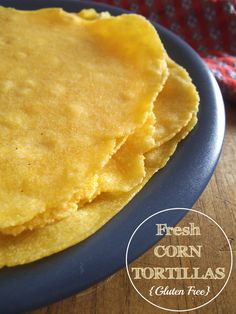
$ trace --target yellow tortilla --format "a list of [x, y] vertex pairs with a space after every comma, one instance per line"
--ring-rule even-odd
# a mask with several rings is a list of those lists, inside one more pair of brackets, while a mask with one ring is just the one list
[[[0, 267], [27, 263], [58, 252], [83, 240], [98, 230], [124, 207], [160, 168], [164, 167], [178, 144], [191, 130], [197, 122], [196, 114], [199, 100], [197, 93], [186, 71], [168, 58], [154, 29], [145, 19], [136, 15], [124, 15], [117, 17], [87, 9], [79, 14], [70, 14], [58, 9], [50, 9], [31, 12], [23, 12], [0, 8], [0, 52], [7, 61], [5, 65], [0, 64], [0, 101], [0, 141], [5, 137], [11, 145], [4, 144], [0, 149], [0, 172], [5, 171], [6, 176], [0, 184], [0, 226], [0, 231], [19, 234], [15, 236], [0, 234]], [[158, 95], [166, 80], [168, 72], [166, 62], [170, 70], [170, 74], [162, 92]], [[30, 63], [23, 67], [22, 61], [26, 56]], [[47, 57], [38, 58], [46, 48]], [[39, 136], [37, 132], [42, 128], [44, 131]], [[33, 42], [28, 41], [34, 32]], [[17, 153], [12, 151], [12, 147], [17, 147]], [[18, 188], [24, 186], [20, 195]], [[39, 49], [30, 49], [32, 44]], [[12, 158], [10, 163], [5, 156]], [[18, 31], [16, 26], [22, 25]], [[23, 162], [29, 163], [27, 168]], [[71, 59], [65, 60], [64, 55]]]
[[[0, 53], [1, 57], [0, 70], [0, 170], [1, 177], [0, 186], [0, 229], [23, 224], [48, 209], [76, 210], [79, 199], [87, 196], [88, 186], [96, 174], [104, 165], [116, 147], [116, 139], [128, 136], [144, 124], [153, 107], [153, 102], [164, 83], [167, 75], [167, 68], [162, 44], [154, 29], [148, 21], [138, 15], [125, 15], [91, 21], [87, 21], [60, 9], [47, 9], [35, 11], [19, 11], [11, 9], [0, 8]], [[76, 194], [78, 199], [72, 197]]]

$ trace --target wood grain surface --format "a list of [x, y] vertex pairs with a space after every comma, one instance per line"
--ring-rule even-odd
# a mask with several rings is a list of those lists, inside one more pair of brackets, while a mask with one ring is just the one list
[[[128, 314], [138, 314], [169, 313], [153, 306], [144, 301], [133, 288], [129, 280], [125, 269], [118, 272], [103, 282], [81, 293], [56, 303], [32, 312], [32, 314], [103, 314], [117, 314], [121, 313]], [[216, 170], [210, 182], [198, 201], [193, 208], [200, 210], [215, 219], [222, 227], [230, 240], [234, 256], [236, 247], [235, 243], [236, 235], [236, 106], [232, 104], [226, 104], [227, 126], [225, 140], [221, 157]], [[203, 308], [189, 312], [187, 313], [217, 313], [236, 314], [236, 289], [235, 285], [236, 279], [236, 267], [233, 266], [232, 275], [226, 287], [220, 295], [212, 302]], [[213, 246], [217, 242], [217, 244], [221, 251], [221, 256], [222, 264], [227, 263], [229, 254], [225, 241], [218, 243], [216, 239], [212, 238], [210, 232], [206, 234]], [[154, 266], [155, 262], [151, 249], [133, 263], [147, 263]], [[182, 296], [177, 299], [172, 299], [168, 302], [167, 306], [173, 307], [175, 305], [180, 307], [186, 305], [187, 301]], [[181, 222], [183, 226], [192, 219], [189, 213]], [[203, 265], [207, 266], [210, 262], [211, 256], [202, 261]]]

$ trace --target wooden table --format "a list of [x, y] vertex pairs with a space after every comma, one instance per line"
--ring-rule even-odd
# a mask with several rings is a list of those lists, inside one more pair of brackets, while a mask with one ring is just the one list
[[[33, 312], [31, 314], [72, 314], [76, 313], [83, 314], [109, 314], [111, 313], [118, 314], [122, 313], [127, 314], [137, 314], [168, 313], [154, 307], [143, 300], [132, 287], [127, 276], [125, 268], [118, 272], [103, 282], [79, 294], [59, 302]], [[236, 106], [232, 104], [226, 104], [227, 126], [225, 140], [223, 150], [218, 166], [211, 180], [203, 194], [193, 208], [200, 209], [218, 222], [222, 227], [230, 240], [235, 259], [236, 217]], [[222, 293], [212, 302], [201, 309], [189, 312], [190, 313], [217, 313], [236, 314], [236, 289], [235, 285], [236, 279], [236, 267], [234, 266], [230, 281]], [[187, 219], [187, 215], [182, 222]]]

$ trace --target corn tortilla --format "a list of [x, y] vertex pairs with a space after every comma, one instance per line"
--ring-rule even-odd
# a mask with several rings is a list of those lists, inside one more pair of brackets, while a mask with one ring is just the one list
[[[79, 199], [86, 196], [88, 178], [93, 178], [114, 150], [117, 138], [126, 137], [142, 126], [153, 108], [153, 102], [164, 83], [167, 75], [167, 68], [162, 44], [153, 27], [143, 18], [136, 15], [126, 15], [91, 21], [87, 21], [60, 9], [46, 9], [34, 11], [19, 11], [12, 9], [0, 8], [0, 53], [2, 62], [0, 64], [0, 171], [1, 175], [0, 188], [0, 229], [23, 224], [49, 208], [76, 210]], [[75, 203], [73, 196], [75, 192], [78, 198]], [[139, 35], [145, 31], [145, 37]]]

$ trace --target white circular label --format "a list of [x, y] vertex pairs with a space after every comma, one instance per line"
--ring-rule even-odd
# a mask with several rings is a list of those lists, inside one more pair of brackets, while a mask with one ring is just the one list
[[[213, 219], [207, 215], [197, 210], [184, 208], [171, 208], [162, 210], [150, 216], [141, 223], [134, 231], [128, 243], [126, 251], [126, 270], [131, 283], [140, 296], [152, 305], [164, 310], [176, 312], [184, 312], [198, 309], [208, 304], [216, 298], [222, 291], [229, 280], [232, 271], [233, 261], [232, 249], [226, 234], [220, 225]], [[129, 254], [134, 255], [136, 248], [140, 245], [140, 241], [146, 241], [147, 237], [155, 244], [153, 248], [147, 252], [140, 258], [128, 265], [129, 258]], [[176, 222], [176, 216], [180, 217], [184, 214], [183, 210], [189, 214], [184, 217], [177, 226], [173, 227], [170, 222]]]

